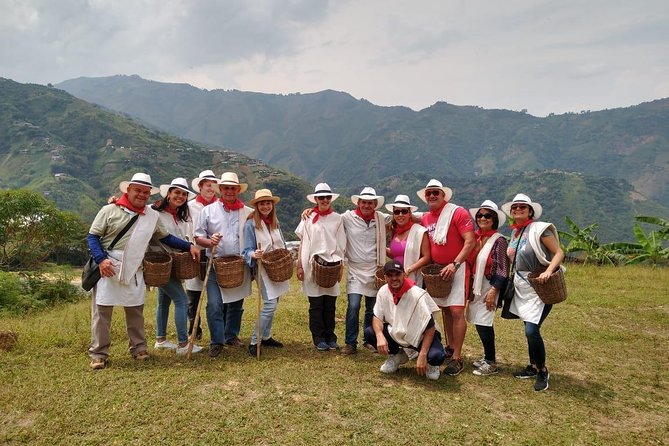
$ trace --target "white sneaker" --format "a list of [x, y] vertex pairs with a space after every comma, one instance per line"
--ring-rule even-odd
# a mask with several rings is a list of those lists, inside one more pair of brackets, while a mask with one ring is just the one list
[[154, 349], [169, 349], [173, 350], [177, 348], [177, 345], [171, 342], [167, 341], [161, 341], [163, 342], [156, 341], [154, 345]]
[[[187, 345], [183, 347], [177, 347], [176, 350], [176, 354], [182, 356], [187, 354], [188, 352], [188, 345]], [[192, 348], [192, 353], [198, 353], [202, 351], [202, 347], [199, 346], [194, 344]]]
[[498, 373], [498, 369], [496, 365], [488, 362], [484, 360], [483, 364], [472, 372], [474, 375], [481, 376], [488, 376], [493, 375]]
[[481, 357], [480, 359], [476, 360], [472, 363], [473, 367], [478, 369], [479, 368], [484, 364], [488, 362], [485, 359], [485, 357]]
[[440, 376], [440, 370], [439, 366], [435, 366], [427, 364], [426, 376], [428, 380], [437, 380]]
[[389, 355], [388, 359], [384, 363], [380, 368], [380, 371], [384, 373], [393, 373], [397, 371], [401, 365], [409, 361], [409, 359], [403, 349], [400, 349], [399, 353], [393, 355]]
[[419, 352], [416, 350], [409, 348], [405, 348], [404, 351], [409, 359], [410, 360], [414, 360], [419, 356]]

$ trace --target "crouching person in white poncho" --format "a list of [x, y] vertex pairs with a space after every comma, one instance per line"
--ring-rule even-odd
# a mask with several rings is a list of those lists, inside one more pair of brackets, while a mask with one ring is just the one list
[[390, 355], [379, 370], [384, 373], [395, 373], [400, 365], [406, 363], [409, 359], [403, 347], [419, 351], [416, 367], [417, 374], [436, 381], [440, 375], [439, 366], [445, 362], [445, 352], [432, 313], [440, 311], [431, 296], [424, 290], [416, 286], [412, 280], [407, 278], [402, 265], [395, 261], [388, 261], [384, 267], [384, 274], [387, 284], [380, 288], [377, 295], [372, 326], [365, 329], [364, 333], [366, 342], [377, 347], [378, 353]]

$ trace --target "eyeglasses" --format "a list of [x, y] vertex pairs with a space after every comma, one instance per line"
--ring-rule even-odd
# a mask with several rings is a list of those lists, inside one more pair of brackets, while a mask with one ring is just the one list
[[316, 199], [319, 200], [331, 200], [332, 198], [332, 196], [331, 195], [328, 195], [324, 196], [317, 196]]
[[394, 209], [393, 212], [394, 215], [405, 215], [409, 213], [409, 209]]
[[492, 213], [488, 213], [484, 214], [482, 213], [478, 213], [475, 215], [476, 219], [484, 219], [489, 220], [493, 218], [493, 214]]
[[439, 196], [442, 191], [437, 189], [433, 190], [427, 190], [425, 191], [425, 195], [426, 197], [433, 196]]
[[511, 210], [524, 210], [529, 208], [529, 206], [525, 204], [514, 204], [511, 206]]

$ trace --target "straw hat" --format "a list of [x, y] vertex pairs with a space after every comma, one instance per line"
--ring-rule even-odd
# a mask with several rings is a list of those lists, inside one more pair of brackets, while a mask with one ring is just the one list
[[177, 188], [182, 190], [188, 193], [188, 200], [195, 198], [196, 194], [189, 189], [188, 186], [187, 179], [179, 177], [172, 180], [170, 184], [164, 184], [160, 186], [160, 194], [162, 197], [166, 197], [168, 193], [171, 188]]
[[119, 183], [119, 188], [121, 192], [126, 193], [129, 185], [134, 184], [151, 187], [151, 195], [156, 194], [161, 190], [153, 186], [150, 175], [143, 173], [135, 173], [130, 181], [123, 181]]
[[257, 202], [270, 200], [274, 202], [274, 205], [280, 201], [280, 197], [272, 195], [272, 192], [268, 189], [261, 189], [255, 192], [255, 197], [249, 201], [250, 205], [254, 206]]
[[493, 201], [489, 200], [485, 200], [478, 208], [470, 208], [469, 211], [475, 222], [476, 220], [475, 214], [481, 209], [488, 209], [494, 211], [498, 216], [498, 227], [500, 227], [504, 224], [506, 220], [506, 216], [503, 211], [499, 210], [498, 206]]
[[394, 203], [386, 204], [385, 207], [388, 211], [393, 212], [395, 207], [404, 208], [409, 208], [412, 213], [416, 211], [419, 208], [410, 204], [409, 196], [405, 195], [397, 195], [395, 199]]
[[351, 200], [357, 207], [359, 199], [372, 201], [373, 200], [377, 200], [377, 205], [375, 209], [377, 210], [383, 206], [384, 200], [383, 196], [376, 195], [375, 189], [371, 187], [364, 187], [359, 195], [352, 195]]
[[318, 203], [315, 197], [326, 196], [332, 196], [331, 202], [333, 202], [341, 195], [339, 194], [332, 193], [330, 186], [326, 183], [318, 183], [315, 188], [315, 193], [307, 195], [307, 199], [314, 204]]
[[439, 189], [443, 191], [445, 195], [445, 201], [449, 202], [453, 194], [452, 189], [447, 187], [443, 186], [441, 182], [435, 179], [431, 179], [427, 184], [426, 187], [417, 191], [417, 194], [420, 199], [426, 203], [428, 203], [425, 197], [425, 191], [429, 189]]
[[532, 207], [534, 211], [533, 219], [539, 219], [542, 214], [543, 209], [540, 204], [532, 201], [529, 196], [519, 193], [514, 198], [511, 202], [504, 203], [502, 206], [502, 210], [511, 218], [511, 206], [515, 204], [526, 204]]
[[239, 193], [242, 193], [246, 191], [248, 187], [248, 183], [240, 183], [237, 174], [233, 172], [224, 172], [218, 182], [219, 186], [222, 185], [235, 185], [240, 187]]
[[200, 193], [199, 184], [204, 180], [210, 180], [218, 183], [218, 177], [214, 174], [212, 170], [203, 170], [198, 176], [198, 177], [193, 179], [191, 183], [192, 188], [196, 193]]

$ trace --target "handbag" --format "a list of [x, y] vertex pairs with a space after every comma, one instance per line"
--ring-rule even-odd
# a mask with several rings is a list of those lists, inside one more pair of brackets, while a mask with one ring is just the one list
[[[503, 290], [500, 294], [498, 300], [498, 308], [502, 308], [501, 317], [505, 319], [519, 319], [519, 317], [510, 311], [510, 306], [515, 295], [515, 288], [514, 281], [516, 262], [517, 249], [516, 249], [510, 268], [510, 272]], [[520, 241], [527, 226], [523, 228], [518, 239]]]
[[[97, 283], [100, 279], [101, 275], [98, 264], [97, 264], [92, 256], [90, 256], [82, 271], [81, 280], [82, 288], [86, 291], [90, 291]], [[107, 249], [111, 250], [135, 222], [138, 218], [138, 215], [135, 215], [114, 239]]]

